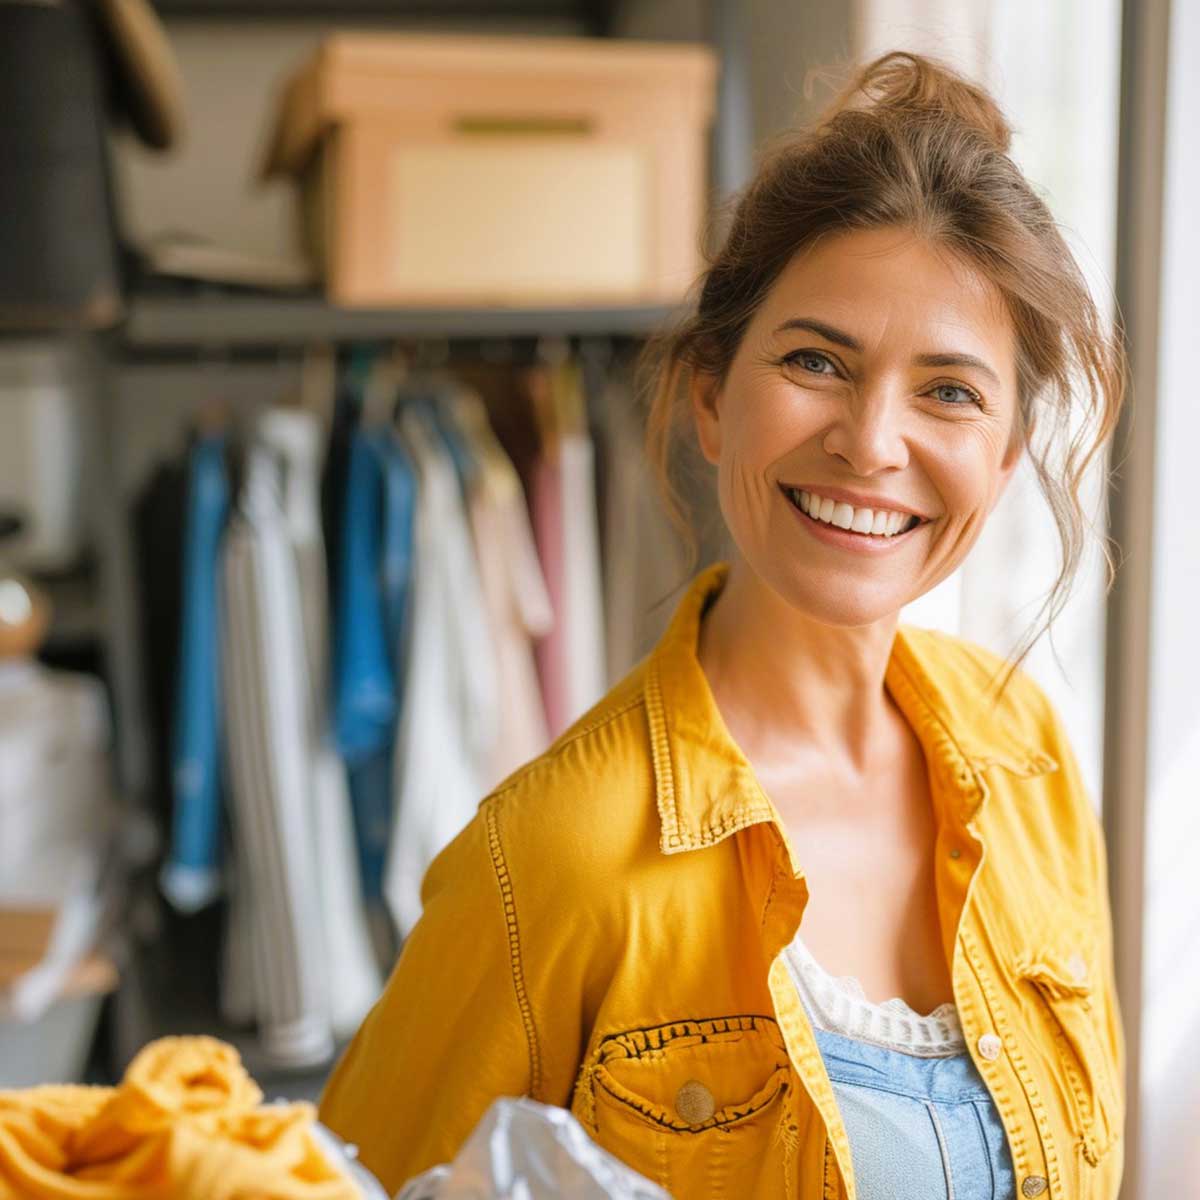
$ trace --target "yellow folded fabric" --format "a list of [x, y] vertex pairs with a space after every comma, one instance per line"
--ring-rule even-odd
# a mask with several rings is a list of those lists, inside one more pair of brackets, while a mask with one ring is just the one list
[[262, 1104], [262, 1092], [246, 1072], [235, 1049], [216, 1039], [201, 1036], [163, 1038], [146, 1046], [131, 1063], [117, 1088], [56, 1085], [0, 1093], [0, 1200], [362, 1200], [355, 1183], [327, 1160], [310, 1131], [316, 1112], [310, 1103]]

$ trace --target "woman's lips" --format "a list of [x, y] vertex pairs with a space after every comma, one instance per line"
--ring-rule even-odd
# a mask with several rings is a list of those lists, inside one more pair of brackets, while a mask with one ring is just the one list
[[794, 503], [785, 490], [781, 489], [781, 495], [787, 505], [812, 536], [827, 544], [863, 553], [884, 553], [907, 542], [914, 533], [929, 522], [920, 519], [911, 529], [888, 536], [852, 532], [819, 520], [808, 515]]

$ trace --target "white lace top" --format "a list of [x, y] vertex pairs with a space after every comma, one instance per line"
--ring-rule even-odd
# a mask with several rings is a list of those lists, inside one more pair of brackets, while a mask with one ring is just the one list
[[920, 1015], [899, 997], [877, 1004], [870, 1001], [858, 979], [851, 976], [835, 977], [826, 972], [814, 958], [797, 933], [784, 954], [793, 980], [814, 1025], [829, 1032], [921, 1057], [942, 1057], [966, 1051], [965, 1042], [955, 1003], [942, 1004], [927, 1015]]

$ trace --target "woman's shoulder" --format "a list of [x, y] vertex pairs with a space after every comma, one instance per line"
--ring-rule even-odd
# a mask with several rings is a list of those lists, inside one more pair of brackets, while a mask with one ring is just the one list
[[906, 637], [939, 693], [937, 702], [951, 715], [946, 720], [956, 726], [962, 744], [978, 746], [977, 762], [994, 762], [1005, 768], [1006, 785], [991, 790], [1021, 807], [1025, 820], [1042, 811], [1059, 837], [1085, 844], [1095, 840], [1098, 816], [1064, 721], [1045, 687], [1028, 671], [1017, 665], [1002, 692], [996, 686], [1010, 669], [1010, 660], [970, 639], [936, 630], [905, 627]]
[[574, 860], [594, 867], [598, 857], [629, 856], [657, 841], [657, 811], [654, 798], [652, 753], [644, 700], [645, 663], [636, 667], [537, 756], [499, 783], [481, 802], [480, 816], [491, 821], [495, 836], [511, 854], [540, 856], [566, 870]]
[[1047, 743], [1060, 741], [1064, 735], [1059, 715], [1048, 693], [1030, 672], [993, 650], [966, 637], [936, 629], [905, 625], [902, 629], [905, 643], [944, 708], [968, 712], [986, 712], [1025, 740], [1040, 743], [1053, 754]]

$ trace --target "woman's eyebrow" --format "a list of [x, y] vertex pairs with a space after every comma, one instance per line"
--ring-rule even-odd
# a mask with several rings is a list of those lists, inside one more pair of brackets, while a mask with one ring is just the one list
[[[807, 330], [832, 343], [858, 352], [862, 352], [862, 343], [850, 334], [824, 322], [809, 317], [793, 317], [778, 326], [773, 333], [777, 334], [790, 330]], [[1001, 381], [997, 372], [983, 360], [973, 355], [957, 352], [920, 354], [913, 359], [914, 366], [949, 367], [958, 366], [975, 368], [992, 380], [997, 386], [1001, 386]]]

